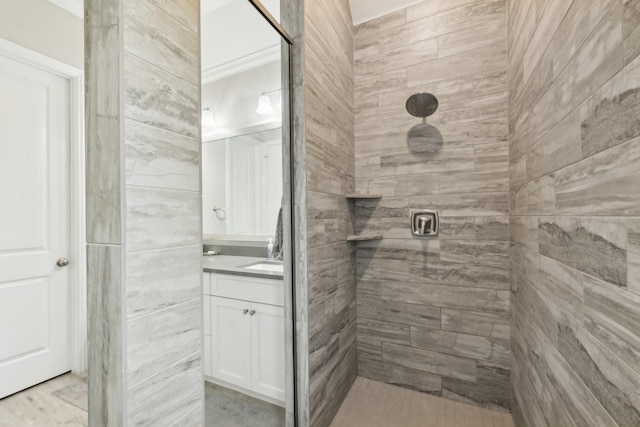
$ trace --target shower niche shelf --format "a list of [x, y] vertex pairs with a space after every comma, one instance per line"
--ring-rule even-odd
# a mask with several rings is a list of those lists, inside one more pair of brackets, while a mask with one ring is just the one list
[[351, 236], [347, 236], [347, 241], [350, 242], [369, 241], [380, 240], [384, 239], [382, 235], [349, 235]]
[[[370, 234], [366, 233], [351, 235], [347, 236], [347, 242], [353, 242], [374, 241], [383, 239], [383, 235], [374, 234]], [[378, 194], [348, 193], [345, 198], [349, 201], [368, 200], [379, 200], [383, 198], [383, 196]], [[355, 211], [354, 209], [353, 214], [357, 217], [353, 219], [355, 220], [359, 216], [358, 212], [361, 208], [358, 203], [354, 203]]]
[[373, 195], [366, 194], [363, 194], [351, 193], [346, 195], [346, 198], [350, 200], [356, 200], [377, 199], [381, 199], [382, 195], [371, 194]]

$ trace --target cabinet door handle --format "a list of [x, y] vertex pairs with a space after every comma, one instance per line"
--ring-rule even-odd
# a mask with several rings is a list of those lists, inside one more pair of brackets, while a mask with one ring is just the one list
[[243, 312], [244, 316], [245, 315], [250, 312], [249, 311], [248, 309], [244, 309]]
[[252, 316], [255, 315], [256, 311], [254, 310], [252, 310], [248, 313]]

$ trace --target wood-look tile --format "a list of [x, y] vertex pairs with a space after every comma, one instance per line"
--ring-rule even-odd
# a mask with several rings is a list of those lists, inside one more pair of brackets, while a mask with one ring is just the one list
[[502, 339], [508, 340], [510, 337], [509, 317], [503, 314], [442, 308], [442, 329], [448, 331]]
[[510, 363], [509, 341], [507, 340], [434, 329], [423, 328], [411, 326], [411, 345], [415, 347], [421, 348], [442, 353], [471, 358], [477, 360], [487, 360], [499, 363]]
[[[182, 425], [183, 418], [189, 413], [199, 408], [203, 412], [204, 398], [204, 384], [202, 384], [202, 364], [201, 355], [199, 351], [162, 371], [150, 378], [128, 388], [128, 420], [130, 426], [164, 425], [171, 426], [178, 422]], [[164, 390], [171, 390], [173, 398], [167, 399]]]
[[631, 63], [640, 53], [640, 2], [637, 0], [624, 0], [623, 4], [624, 10], [623, 20], [624, 38], [624, 52], [625, 64]]
[[200, 224], [201, 204], [199, 193], [128, 186], [126, 190], [127, 200], [127, 252], [157, 249], [181, 246], [201, 245], [202, 237]]
[[198, 56], [199, 44], [197, 31], [190, 31], [168, 14], [163, 12], [159, 7], [150, 0], [124, 1], [125, 26], [124, 50], [185, 80], [193, 85], [198, 85], [200, 80], [200, 69], [198, 65]]
[[382, 321], [359, 317], [357, 322], [358, 328], [358, 336], [372, 340], [376, 340], [383, 343], [410, 344], [410, 326], [402, 324]]
[[538, 64], [542, 55], [546, 52], [547, 48], [557, 29], [561, 24], [573, 1], [569, 0], [559, 0], [561, 1], [547, 2], [535, 31], [532, 36], [530, 42], [524, 55], [523, 65], [524, 69], [524, 79], [528, 80], [531, 75]]
[[534, 109], [534, 115], [536, 119], [536, 129], [537, 135], [541, 136], [587, 98], [592, 93], [619, 71], [622, 67], [622, 35], [620, 18], [621, 14], [619, 2], [605, 16], [577, 53], [572, 59]]
[[388, 176], [376, 178], [364, 178], [356, 180], [356, 188], [358, 193], [367, 194], [375, 194], [385, 196], [406, 196], [422, 194], [437, 194], [440, 190], [440, 177], [438, 174], [426, 173], [421, 174], [393, 176]]
[[584, 294], [583, 275], [576, 271], [564, 265], [549, 258], [542, 256], [540, 259], [539, 269], [531, 276], [531, 280], [535, 288], [537, 289], [558, 307], [563, 313], [571, 316], [581, 324], [584, 317]]
[[466, 216], [495, 216], [506, 215], [508, 211], [508, 198], [506, 193], [472, 193], [468, 194], [449, 194], [437, 195], [417, 196], [409, 197], [409, 207], [413, 209], [418, 209], [422, 208], [438, 210], [440, 215], [444, 217], [451, 216], [461, 217]]
[[585, 158], [640, 136], [640, 76], [640, 57], [629, 64], [619, 73], [592, 96], [580, 109], [582, 149]]
[[495, 8], [489, 13], [479, 15], [467, 25], [461, 26], [455, 31], [445, 33], [441, 33], [438, 37], [438, 55], [440, 58], [474, 50], [499, 43], [506, 42], [506, 3], [504, 1], [496, 3]]
[[466, 358], [439, 353], [427, 350], [411, 347], [388, 343], [383, 343], [382, 348], [383, 362], [394, 364], [403, 367], [416, 370], [449, 377], [472, 381], [476, 380], [476, 365], [474, 360]]
[[385, 300], [381, 300], [379, 296], [372, 296], [365, 292], [360, 292], [357, 297], [358, 305], [358, 318], [389, 322], [398, 324], [420, 326], [432, 328], [439, 328], [441, 323], [440, 314], [440, 308], [436, 307], [402, 303]]
[[637, 372], [640, 372], [640, 336], [637, 332], [640, 320], [637, 314], [640, 309], [640, 300], [639, 296], [585, 275], [584, 282], [585, 330], [601, 342], [607, 348], [615, 354]]
[[409, 67], [407, 77], [409, 87], [413, 87], [456, 77], [460, 77], [471, 73], [493, 70], [506, 62], [506, 44], [502, 43], [495, 45], [438, 59]]
[[169, 2], [161, 0], [149, 0], [162, 9], [169, 15], [194, 32], [198, 32], [200, 29], [199, 25], [200, 19], [199, 0], [174, 0]]
[[[127, 354], [127, 384], [130, 390], [138, 384], [148, 380], [158, 374], [199, 351], [202, 347], [201, 317], [202, 309], [201, 298], [197, 298], [192, 301], [152, 313], [148, 315], [127, 320], [127, 339], [128, 343]], [[194, 363], [201, 364], [199, 355]]]
[[131, 185], [149, 187], [196, 191], [200, 191], [200, 180], [199, 173], [201, 142], [196, 139], [187, 137], [150, 126], [131, 120], [125, 120], [125, 152], [126, 184]]
[[565, 118], [538, 141], [525, 155], [526, 167], [526, 181], [536, 180], [549, 173], [557, 171], [562, 168], [578, 161], [582, 159], [582, 149], [580, 135], [580, 119], [579, 110], [576, 110]]
[[640, 137], [630, 142], [586, 159], [556, 173], [556, 207], [558, 214], [569, 215], [636, 216], [640, 214], [640, 188], [637, 184], [640, 177]]
[[533, 181], [521, 187], [515, 191], [515, 214], [522, 215], [553, 215], [556, 210], [556, 185], [555, 176], [552, 174]]
[[477, 1], [478, 0], [451, 0], [445, 3], [424, 1], [410, 6], [406, 10], [406, 16], [409, 21], [414, 21], [442, 13]]
[[200, 271], [202, 247], [198, 246], [180, 248], [172, 248], [158, 251], [146, 252], [137, 252], [128, 254], [126, 261], [127, 287], [127, 318], [130, 319], [187, 302], [199, 297], [202, 292], [202, 275]]
[[[505, 290], [509, 288], [509, 274], [506, 259], [503, 266], [498, 266], [484, 263], [470, 264], [463, 262], [454, 262], [429, 259], [422, 263], [410, 263], [409, 276], [412, 281], [417, 282], [436, 284], [440, 284], [457, 287], [498, 290]], [[448, 242], [458, 242], [456, 241], [443, 241], [443, 243]]]
[[500, 242], [487, 240], [468, 241], [464, 240], [445, 240], [440, 243], [440, 260], [446, 262], [454, 262], [468, 264], [476, 264], [488, 267], [494, 267], [507, 268], [509, 261], [509, 244], [505, 241]]
[[637, 220], [630, 220], [628, 224], [627, 255], [627, 276], [628, 274], [627, 283], [628, 290], [637, 294], [640, 295], [640, 220], [636, 219]]
[[442, 382], [442, 393], [443, 397], [464, 402], [475, 402], [493, 410], [509, 411], [510, 405], [510, 392], [505, 389], [488, 386], [484, 384], [452, 378], [443, 377]]
[[538, 220], [536, 217], [528, 216], [523, 217], [511, 216], [510, 219], [510, 231], [511, 241], [532, 250], [537, 251], [538, 249]]
[[620, 426], [634, 426], [640, 424], [640, 402], [637, 396], [637, 389], [640, 382], [640, 374], [630, 369], [613, 354], [595, 339], [581, 329], [576, 331], [569, 327], [560, 326], [558, 333], [558, 349], [604, 407]]
[[120, 149], [122, 120], [118, 117], [121, 99], [118, 85], [121, 62], [117, 59], [121, 41], [115, 2], [109, 1], [98, 2], [91, 1], [87, 3], [86, 66], [86, 106], [85, 110], [86, 132], [86, 168], [89, 172], [86, 177], [87, 241], [92, 243], [121, 244], [121, 201], [120, 194], [122, 158]]
[[619, 286], [626, 286], [627, 276], [626, 250], [627, 244], [626, 226], [623, 221], [616, 219], [595, 218], [589, 219], [552, 217], [539, 219], [539, 245], [541, 254], [581, 271]]
[[125, 397], [123, 373], [123, 361], [125, 357], [123, 347], [124, 322], [123, 313], [124, 309], [122, 300], [123, 290], [122, 254], [123, 248], [116, 246], [105, 246], [87, 245], [88, 349], [89, 425], [98, 427], [106, 425], [121, 426], [125, 425]]
[[197, 85], [193, 85], [133, 55], [125, 53], [124, 60], [125, 86], [125, 117], [153, 126], [190, 137], [200, 139], [200, 125], [201, 115], [199, 109], [199, 101], [200, 97]]

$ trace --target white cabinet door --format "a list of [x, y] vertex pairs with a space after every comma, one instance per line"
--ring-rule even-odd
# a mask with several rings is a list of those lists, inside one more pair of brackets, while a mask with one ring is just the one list
[[[62, 258], [70, 255], [70, 223], [69, 126], [70, 120], [69, 81], [55, 74], [0, 55], [0, 223], [0, 399], [70, 370], [69, 306], [71, 278], [69, 268], [65, 268]], [[60, 259], [61, 266], [55, 264]]]
[[250, 303], [226, 298], [211, 297], [212, 367], [212, 376], [233, 384], [246, 388], [251, 388], [251, 368], [250, 327], [251, 323], [248, 319], [248, 312], [250, 308]]
[[252, 390], [261, 394], [284, 401], [285, 395], [285, 339], [284, 308], [274, 306], [252, 303], [251, 310], [252, 371]]
[[207, 376], [212, 376], [212, 367], [211, 346], [212, 348], [211, 336], [207, 335], [204, 335], [203, 345], [204, 345], [203, 355], [204, 361], [204, 374]]

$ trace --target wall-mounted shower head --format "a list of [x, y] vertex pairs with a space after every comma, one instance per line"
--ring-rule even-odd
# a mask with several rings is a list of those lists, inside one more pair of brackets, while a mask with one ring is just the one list
[[438, 102], [437, 98], [433, 95], [429, 93], [417, 93], [408, 98], [406, 104], [406, 108], [409, 113], [413, 116], [421, 118], [425, 118], [435, 113], [438, 107]]

